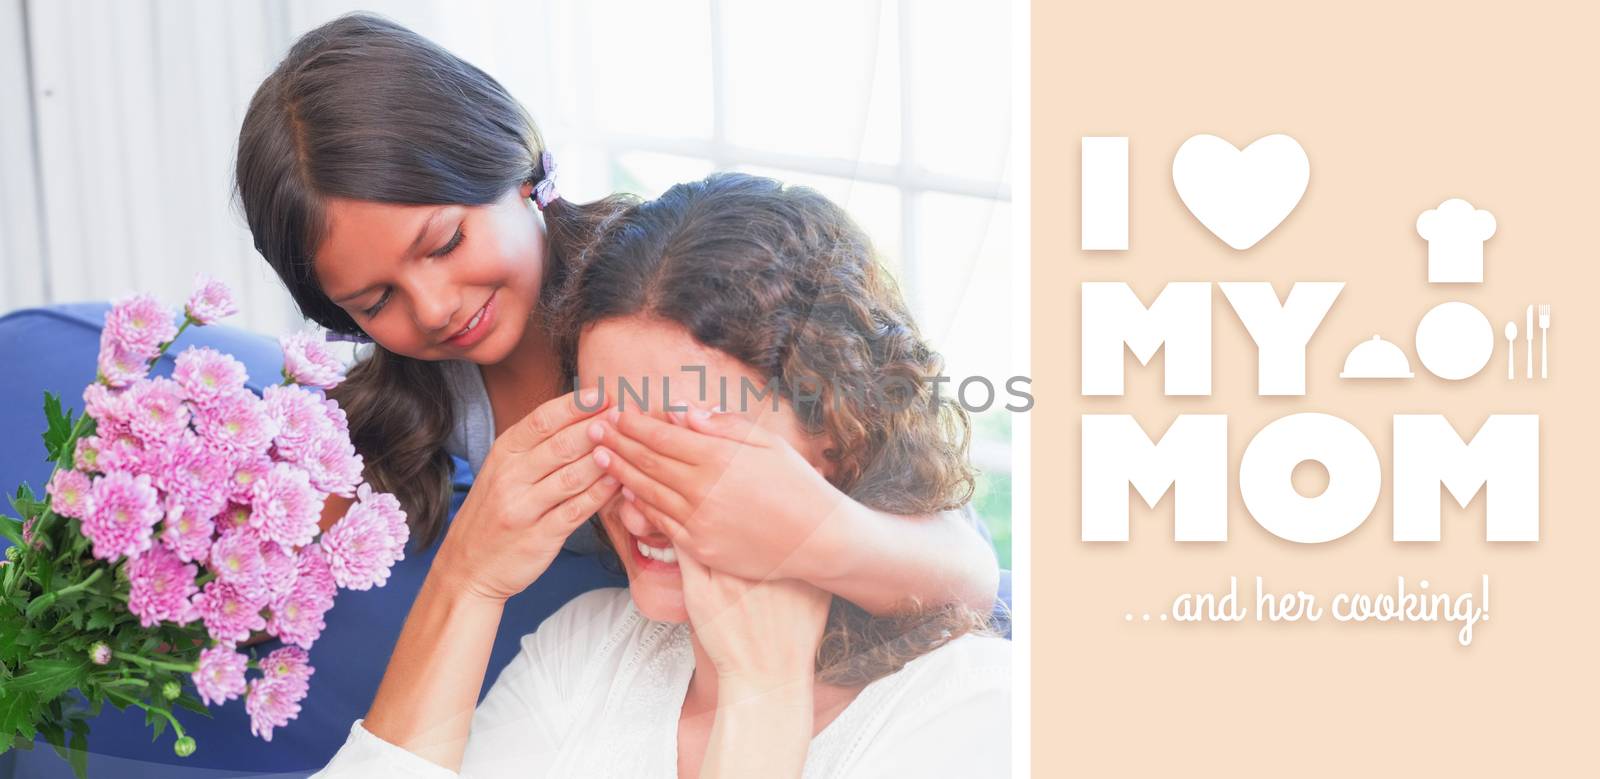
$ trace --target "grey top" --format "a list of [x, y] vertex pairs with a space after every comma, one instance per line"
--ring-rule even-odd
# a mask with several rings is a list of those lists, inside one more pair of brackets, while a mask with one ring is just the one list
[[[492, 408], [478, 365], [465, 360], [447, 360], [441, 362], [452, 399], [454, 414], [454, 427], [445, 442], [446, 451], [468, 462], [476, 475], [480, 470], [495, 440], [495, 425]], [[568, 539], [564, 548], [581, 553], [594, 553], [602, 548], [592, 526], [585, 522]], [[962, 510], [964, 517], [988, 540], [992, 541], [987, 530], [969, 502]]]

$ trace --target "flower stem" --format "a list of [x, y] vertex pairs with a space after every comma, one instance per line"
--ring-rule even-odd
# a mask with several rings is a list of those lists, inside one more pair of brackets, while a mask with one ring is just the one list
[[83, 590], [99, 579], [104, 574], [105, 568], [96, 568], [88, 577], [77, 583], [57, 591], [57, 599], [61, 596]]
[[130, 653], [120, 652], [114, 652], [113, 657], [148, 667], [164, 670], [192, 673], [196, 670], [196, 665], [154, 660]]
[[158, 351], [155, 357], [150, 361], [149, 365], [153, 366], [167, 351], [190, 325], [196, 322], [186, 311], [184, 321], [171, 340], [161, 343], [158, 347]]
[[185, 734], [181, 725], [175, 717], [166, 708], [158, 706], [151, 706], [137, 699], [133, 699], [133, 702], [141, 708], [147, 711], [154, 711], [159, 713], [166, 718], [173, 729], [178, 739], [184, 738]]

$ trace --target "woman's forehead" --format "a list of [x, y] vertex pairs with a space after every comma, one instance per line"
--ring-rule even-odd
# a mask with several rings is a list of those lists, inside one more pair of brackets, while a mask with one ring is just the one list
[[616, 380], [626, 378], [636, 390], [646, 381], [659, 388], [663, 379], [671, 381], [674, 399], [692, 400], [691, 395], [680, 395], [679, 386], [690, 390], [703, 382], [712, 388], [709, 396], [715, 397], [717, 385], [725, 381], [735, 390], [746, 378], [760, 386], [762, 380], [750, 368], [728, 354], [699, 344], [682, 325], [652, 318], [629, 317], [606, 320], [586, 329], [579, 339], [578, 352], [579, 379], [584, 383], [593, 384], [603, 381], [614, 391]]

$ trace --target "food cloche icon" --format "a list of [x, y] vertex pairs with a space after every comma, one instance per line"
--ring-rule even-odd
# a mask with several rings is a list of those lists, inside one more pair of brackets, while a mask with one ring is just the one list
[[1371, 339], [1360, 343], [1348, 353], [1340, 378], [1349, 379], [1408, 379], [1414, 377], [1405, 353], [1396, 345], [1375, 334]]

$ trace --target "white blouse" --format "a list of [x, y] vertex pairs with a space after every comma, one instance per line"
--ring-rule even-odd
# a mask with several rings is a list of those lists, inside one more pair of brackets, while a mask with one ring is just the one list
[[[475, 713], [460, 775], [468, 777], [676, 777], [678, 719], [695, 663], [687, 625], [653, 622], [637, 611], [626, 589], [609, 588], [583, 594], [562, 607], [522, 641], [522, 652], [506, 667]], [[809, 745], [804, 777], [1005, 777], [1010, 773], [1010, 645], [994, 637], [964, 636], [907, 664], [901, 671], [870, 683]], [[357, 720], [345, 745], [317, 778], [443, 779], [459, 775], [368, 733]]]

